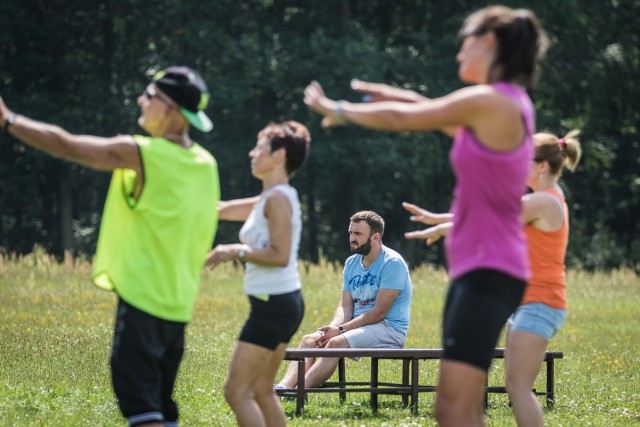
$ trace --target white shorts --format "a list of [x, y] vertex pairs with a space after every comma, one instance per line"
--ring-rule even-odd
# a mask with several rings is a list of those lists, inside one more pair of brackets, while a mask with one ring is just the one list
[[407, 336], [391, 328], [384, 320], [377, 323], [367, 325], [345, 332], [343, 335], [351, 348], [402, 348]]

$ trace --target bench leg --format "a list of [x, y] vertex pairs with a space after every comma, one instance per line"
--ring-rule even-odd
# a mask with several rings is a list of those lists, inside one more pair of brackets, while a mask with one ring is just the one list
[[415, 358], [411, 360], [412, 364], [412, 370], [411, 389], [412, 415], [417, 416], [418, 414], [418, 399], [419, 377], [419, 372], [418, 359]]
[[555, 401], [554, 378], [554, 360], [551, 358], [546, 361], [547, 367], [546, 365], [547, 375], [547, 386], [546, 384], [547, 394], [546, 402], [548, 408], [553, 408]]
[[[407, 359], [403, 359], [402, 362], [403, 365], [402, 370], [402, 386], [405, 387], [409, 387], [409, 360]], [[402, 404], [405, 409], [408, 405], [408, 401], [409, 397], [408, 393], [403, 393], [402, 396]]]
[[484, 404], [485, 413], [488, 407], [488, 397], [489, 393], [488, 388], [488, 381], [489, 371], [487, 371], [487, 374], [485, 384]]
[[[341, 358], [339, 359], [338, 368], [338, 373], [339, 387], [341, 388], [345, 388], [346, 377], [345, 370], [345, 358]], [[346, 392], [339, 392], [339, 398], [341, 403], [344, 403], [346, 400]]]
[[298, 371], [297, 373], [298, 377], [296, 399], [296, 416], [302, 417], [304, 412], [304, 407], [306, 395], [305, 390], [305, 362], [304, 358], [298, 361]]
[[[370, 381], [372, 389], [378, 389], [378, 374], [379, 362], [378, 358], [372, 357], [371, 360], [371, 379]], [[370, 404], [373, 411], [376, 412], [378, 409], [378, 394], [372, 390], [370, 396]]]

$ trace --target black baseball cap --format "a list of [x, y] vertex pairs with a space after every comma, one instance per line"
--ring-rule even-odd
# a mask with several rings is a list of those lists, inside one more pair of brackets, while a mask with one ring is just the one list
[[181, 112], [190, 123], [199, 130], [205, 132], [209, 132], [213, 127], [212, 122], [204, 111], [208, 104], [210, 97], [209, 91], [202, 77], [195, 71], [185, 66], [173, 66], [157, 73], [153, 78], [153, 83], [159, 88], [178, 105]]

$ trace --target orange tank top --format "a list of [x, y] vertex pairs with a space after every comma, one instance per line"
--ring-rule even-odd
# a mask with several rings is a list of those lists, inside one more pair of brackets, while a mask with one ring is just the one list
[[529, 224], [525, 224], [525, 232], [527, 239], [531, 273], [531, 278], [527, 285], [525, 293], [522, 301], [522, 305], [530, 303], [543, 303], [557, 309], [567, 309], [565, 274], [565, 258], [568, 241], [569, 227], [568, 208], [564, 197], [553, 189], [545, 190], [560, 200], [563, 206], [564, 214], [564, 222], [561, 228], [553, 232], [542, 231]]

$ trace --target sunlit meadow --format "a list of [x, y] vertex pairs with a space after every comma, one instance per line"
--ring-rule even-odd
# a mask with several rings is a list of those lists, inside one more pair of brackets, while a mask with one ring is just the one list
[[[68, 259], [58, 264], [40, 250], [28, 256], [0, 258], [0, 426], [123, 426], [126, 422], [119, 414], [111, 388], [108, 363], [115, 305], [115, 296], [90, 285], [91, 266], [88, 262]], [[550, 345], [549, 349], [564, 352], [565, 358], [556, 362], [556, 404], [553, 410], [545, 410], [546, 424], [550, 426], [628, 426], [640, 424], [640, 278], [630, 271], [591, 273], [571, 271], [568, 275], [570, 307], [565, 327]], [[231, 350], [248, 310], [248, 305], [242, 291], [242, 269], [231, 265], [224, 265], [212, 272], [203, 272], [203, 283], [192, 322], [187, 330], [187, 350], [176, 388], [183, 426], [229, 426], [235, 424], [233, 415], [224, 401], [222, 387]], [[367, 394], [350, 394], [343, 405], [334, 394], [314, 394], [309, 396], [304, 418], [294, 417], [294, 402], [283, 402], [291, 426], [323, 425], [337, 426], [434, 426], [432, 393], [420, 394], [419, 416], [413, 417], [397, 396], [381, 396], [379, 413], [370, 412]], [[445, 272], [422, 267], [412, 271], [414, 290], [412, 319], [406, 347], [439, 347], [440, 313], [447, 282]], [[339, 300], [342, 266], [327, 263], [317, 266], [302, 266], [306, 313], [305, 320], [293, 343], [297, 342], [302, 334], [328, 322]], [[491, 394], [486, 421], [489, 426], [515, 426], [506, 395]], [[369, 372], [368, 362], [347, 361], [347, 379], [367, 379]], [[436, 380], [437, 363], [421, 362], [421, 384], [433, 384]], [[398, 380], [400, 362], [386, 361], [381, 364], [382, 378], [389, 381]], [[490, 384], [501, 385], [503, 362], [497, 361], [492, 368]], [[538, 388], [544, 389], [544, 378], [540, 375]]]

